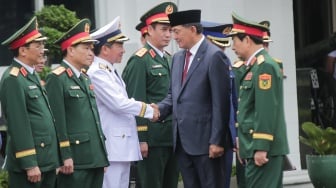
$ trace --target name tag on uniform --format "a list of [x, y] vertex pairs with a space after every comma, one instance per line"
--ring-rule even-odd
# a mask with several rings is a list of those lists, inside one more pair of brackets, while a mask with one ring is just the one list
[[164, 67], [160, 64], [155, 64], [157, 65], [152, 65], [153, 70], [154, 69], [160, 68]]
[[70, 89], [75, 90], [79, 90], [80, 88], [80, 86], [70, 86]]
[[252, 78], [253, 74], [254, 73], [250, 72], [246, 75], [244, 80], [251, 80]]
[[27, 87], [31, 90], [34, 89], [37, 89], [37, 85], [31, 85]]

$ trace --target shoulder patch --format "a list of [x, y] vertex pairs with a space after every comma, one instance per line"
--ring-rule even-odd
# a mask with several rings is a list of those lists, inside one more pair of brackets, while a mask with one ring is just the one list
[[10, 75], [17, 77], [19, 73], [20, 69], [16, 67], [12, 67], [11, 72], [10, 70]]
[[257, 61], [258, 65], [264, 62], [265, 60], [264, 56], [263, 55], [259, 55], [257, 58]]
[[145, 48], [142, 48], [138, 50], [135, 54], [136, 55], [140, 57], [141, 57], [147, 53], [145, 52], [149, 51]]
[[57, 75], [60, 75], [61, 74], [66, 70], [65, 67], [60, 66], [56, 68], [51, 72]]
[[241, 67], [244, 63], [244, 61], [240, 60], [238, 60], [234, 62], [233, 67], [237, 68]]

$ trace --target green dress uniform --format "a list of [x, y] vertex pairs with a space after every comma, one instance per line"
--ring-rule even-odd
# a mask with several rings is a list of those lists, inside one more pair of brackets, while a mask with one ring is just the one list
[[[28, 23], [1, 44], [18, 53], [14, 53], [15, 57], [11, 65], [5, 71], [2, 76], [0, 84], [0, 97], [2, 109], [2, 113], [6, 121], [7, 129], [7, 141], [6, 150], [5, 169], [8, 170], [9, 178], [9, 187], [14, 188], [54, 188], [56, 180], [56, 170], [59, 166], [59, 158], [58, 145], [53, 115], [50, 107], [45, 88], [40, 84], [40, 80], [33, 67], [26, 62], [27, 56], [37, 54], [39, 49], [32, 49], [34, 54], [25, 56], [21, 52], [21, 48], [30, 48], [29, 43], [38, 42], [46, 40], [37, 29], [37, 20], [34, 16]], [[34, 183], [30, 182], [27, 173], [28, 168], [36, 171], [33, 167], [38, 167], [41, 173], [41, 181]]]
[[108, 166], [107, 154], [105, 147], [105, 138], [102, 131], [93, 88], [88, 77], [81, 73], [81, 78], [77, 78], [72, 69], [63, 61], [60, 66], [54, 70], [47, 77], [46, 87], [51, 106], [54, 113], [56, 121], [55, 122], [59, 140], [61, 157], [62, 161], [69, 158], [73, 158], [75, 171], [73, 175], [65, 175], [60, 173], [59, 176], [60, 187], [93, 187], [87, 184], [86, 181], [73, 181], [77, 184], [74, 186], [69, 186], [69, 179], [72, 178], [76, 179], [75, 175], [90, 170], [98, 170], [100, 169], [103, 174], [103, 169], [101, 168]]
[[[271, 185], [267, 184], [259, 185], [260, 181], [254, 181], [253, 177], [260, 175], [266, 175], [262, 177], [271, 181], [274, 177], [273, 169], [276, 172], [282, 172], [282, 166], [283, 160], [283, 156], [289, 153], [283, 105], [283, 80], [282, 73], [279, 66], [268, 54], [265, 50], [260, 51], [242, 73], [239, 82], [240, 83], [239, 92], [237, 117], [238, 123], [238, 128], [239, 146], [240, 158], [247, 159], [246, 182], [248, 187], [276, 187], [278, 181]], [[269, 162], [261, 167], [256, 167], [253, 160], [255, 151], [266, 151], [268, 154]], [[273, 165], [275, 163], [278, 165]]]
[[[1, 80], [1, 101], [3, 113], [7, 121], [8, 133], [6, 153], [6, 169], [10, 172], [9, 182], [10, 187], [34, 187], [28, 182], [14, 182], [21, 181], [21, 178], [15, 178], [24, 176], [26, 178], [26, 170], [37, 165], [42, 173], [47, 172], [54, 176], [50, 181], [55, 183], [56, 175], [55, 169], [59, 166], [59, 160], [57, 140], [53, 117], [46, 94], [46, 90], [40, 85], [38, 76], [28, 72], [24, 67], [14, 60], [11, 66], [5, 71]], [[42, 180], [42, 182], [36, 184], [35, 187], [41, 186], [52, 187]]]
[[[140, 142], [147, 142], [149, 146], [149, 153], [148, 158], [138, 162], [137, 166], [140, 183], [142, 188], [159, 188], [164, 187], [171, 188], [177, 186], [178, 174], [177, 166], [173, 151], [172, 124], [171, 115], [161, 122], [152, 122], [143, 118], [137, 117], [137, 123], [139, 138]], [[147, 42], [144, 47], [137, 51], [129, 60], [123, 72], [123, 78], [126, 84], [126, 89], [129, 96], [135, 98], [135, 100], [142, 101], [149, 104], [159, 102], [164, 99], [168, 91], [170, 82], [170, 65], [171, 57], [169, 54], [165, 54], [163, 59]]]

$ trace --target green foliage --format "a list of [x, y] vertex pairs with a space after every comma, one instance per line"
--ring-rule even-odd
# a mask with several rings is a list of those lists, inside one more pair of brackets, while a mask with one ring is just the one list
[[8, 182], [8, 172], [4, 170], [0, 170], [0, 187], [3, 188], [7, 188], [9, 187]]
[[336, 130], [330, 127], [324, 129], [311, 122], [304, 122], [302, 125], [302, 129], [306, 135], [306, 137], [300, 136], [299, 138], [302, 143], [310, 147], [316, 151], [319, 155], [325, 155], [336, 154]]
[[44, 66], [42, 70], [43, 71], [39, 73], [40, 79], [42, 80], [46, 80], [47, 75], [50, 73], [51, 69], [49, 66]]
[[79, 20], [76, 16], [75, 12], [69, 10], [64, 7], [64, 5], [49, 5], [51, 6], [46, 6], [39, 11], [34, 14], [38, 17], [37, 18], [40, 29], [43, 34], [48, 37], [45, 47], [49, 49], [49, 53], [48, 58], [51, 63], [55, 62], [57, 63], [61, 60], [62, 56], [61, 51], [59, 46], [53, 43], [58, 39], [67, 31], [79, 21]]

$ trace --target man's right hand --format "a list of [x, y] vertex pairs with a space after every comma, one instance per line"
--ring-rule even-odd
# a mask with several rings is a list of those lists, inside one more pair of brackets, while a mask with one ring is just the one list
[[27, 176], [28, 181], [34, 183], [40, 182], [41, 180], [41, 172], [38, 166], [31, 168], [26, 170]]
[[148, 156], [148, 146], [147, 142], [142, 142], [140, 143], [140, 147], [141, 153], [143, 158], [147, 158]]
[[64, 162], [64, 165], [60, 168], [60, 172], [64, 174], [72, 174], [74, 171], [74, 167], [72, 158], [71, 158], [64, 160], [63, 164]]

